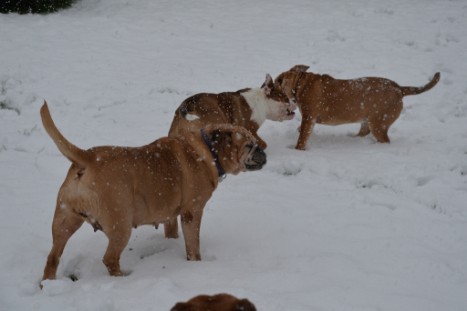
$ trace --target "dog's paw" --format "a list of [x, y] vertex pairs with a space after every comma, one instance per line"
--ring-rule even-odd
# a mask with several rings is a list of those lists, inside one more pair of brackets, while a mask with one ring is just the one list
[[121, 273], [121, 275], [119, 276], [126, 277], [132, 274], [134, 272], [131, 270], [122, 270]]
[[47, 296], [55, 296], [63, 294], [73, 290], [73, 281], [67, 278], [63, 279], [49, 280], [42, 280], [40, 283], [40, 287], [43, 293]]

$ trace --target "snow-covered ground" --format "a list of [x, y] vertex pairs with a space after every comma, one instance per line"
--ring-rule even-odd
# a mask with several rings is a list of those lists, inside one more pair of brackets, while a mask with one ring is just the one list
[[[199, 294], [229, 293], [252, 300], [259, 310], [382, 310], [459, 311], [467, 309], [467, 2], [415, 0], [355, 1], [339, 0], [317, 1], [225, 1], [83, 0], [70, 10], [47, 16], [0, 15], [0, 310], [169, 310], [175, 303]], [[307, 151], [294, 151], [300, 117], [284, 123], [266, 122], [259, 132], [268, 143], [268, 163], [262, 171], [230, 176], [220, 185], [206, 206], [201, 235], [203, 262], [186, 262], [183, 239], [165, 240], [162, 230], [144, 226], [136, 229], [121, 259], [122, 268], [131, 274], [121, 278], [110, 277], [101, 261], [107, 242], [102, 232], [94, 233], [91, 226], [85, 224], [67, 245], [58, 272], [58, 280], [45, 282], [42, 292], [38, 286], [51, 244], [51, 225], [56, 195], [69, 165], [42, 128], [38, 111], [45, 98], [55, 120], [65, 136], [82, 148], [106, 144], [140, 146], [166, 134], [176, 107], [188, 96], [199, 92], [218, 92], [262, 85], [266, 72], [275, 76], [300, 62], [311, 66], [310, 70], [343, 78], [383, 76], [404, 85], [422, 86], [439, 70], [442, 81], [430, 92], [405, 98], [405, 109], [390, 131], [391, 145], [377, 144], [372, 137], [354, 138], [348, 135], [358, 131], [359, 125], [332, 127], [316, 126]], [[72, 282], [69, 276], [76, 275], [80, 280]]]

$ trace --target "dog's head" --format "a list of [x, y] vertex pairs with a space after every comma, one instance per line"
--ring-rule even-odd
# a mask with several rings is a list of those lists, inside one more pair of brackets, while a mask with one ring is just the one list
[[295, 115], [296, 105], [290, 101], [286, 94], [280, 89], [276, 88], [272, 78], [268, 73], [265, 80], [265, 81], [261, 87], [262, 92], [266, 98], [272, 101], [268, 108], [269, 108], [268, 115], [268, 119], [275, 121], [289, 120], [293, 119]]
[[255, 138], [249, 131], [242, 127], [228, 124], [210, 124], [204, 129], [211, 142], [213, 150], [217, 153], [220, 164], [225, 172], [235, 175], [243, 171], [253, 171], [261, 169], [266, 163], [266, 153], [258, 146]]
[[186, 302], [181, 302], [172, 307], [171, 311], [204, 311], [208, 310], [215, 311], [256, 311], [255, 306], [247, 299], [239, 299], [231, 295], [227, 294], [218, 294], [212, 296], [204, 295], [200, 295], [193, 298]]
[[289, 70], [278, 75], [274, 81], [274, 88], [279, 92], [283, 93], [292, 103], [296, 103], [296, 98], [295, 94], [298, 82], [303, 75], [305, 74], [309, 67], [305, 65], [296, 65]]

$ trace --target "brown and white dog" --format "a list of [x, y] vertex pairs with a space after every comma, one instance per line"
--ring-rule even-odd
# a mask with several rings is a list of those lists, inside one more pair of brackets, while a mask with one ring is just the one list
[[277, 121], [290, 120], [294, 118], [294, 111], [297, 107], [293, 104], [290, 104], [288, 98], [282, 93], [276, 91], [271, 75], [267, 75], [264, 83], [261, 88], [251, 89], [243, 89], [236, 92], [226, 92], [217, 94], [205, 93], [197, 94], [190, 97], [183, 101], [176, 111], [171, 127], [169, 131], [169, 136], [183, 136], [185, 132], [197, 131], [208, 124], [220, 124], [227, 123], [244, 127], [252, 133], [256, 138], [260, 147], [265, 149], [267, 146], [266, 142], [258, 136], [257, 131], [266, 119]]
[[148, 224], [156, 225], [175, 219], [180, 214], [188, 260], [201, 260], [199, 235], [203, 208], [217, 186], [219, 175], [224, 173], [237, 174], [243, 171], [260, 170], [266, 162], [266, 156], [263, 150], [257, 146], [256, 139], [244, 128], [227, 124], [206, 126], [203, 130], [191, 133], [183, 139], [175, 137], [164, 137], [142, 147], [127, 147], [105, 146], [82, 150], [71, 143], [57, 130], [46, 103], [41, 108], [42, 122], [47, 132], [63, 155], [73, 162], [59, 191], [52, 228], [53, 244], [44, 271], [43, 279], [54, 279], [61, 255], [68, 240], [85, 221], [91, 224], [95, 231], [102, 230], [108, 238], [109, 242], [103, 261], [112, 276], [122, 276], [119, 263], [120, 255], [127, 244], [133, 227]]
[[255, 306], [247, 299], [239, 299], [231, 295], [227, 294], [219, 294], [211, 296], [205, 295], [200, 295], [195, 297], [191, 299], [186, 302], [178, 302], [175, 306], [171, 308], [171, 311], [256, 311]]
[[302, 119], [298, 141], [295, 148], [303, 151], [315, 124], [339, 125], [349, 123], [361, 123], [361, 127], [357, 136], [366, 136], [371, 132], [379, 143], [389, 143], [388, 131], [390, 126], [398, 119], [403, 107], [402, 97], [409, 95], [415, 95], [427, 91], [436, 85], [441, 77], [438, 71], [429, 83], [421, 87], [403, 87], [388, 79], [376, 77], [370, 77], [347, 80], [336, 79], [330, 76], [306, 72], [309, 66], [303, 65], [296, 65], [289, 70], [280, 74], [274, 81], [276, 92], [285, 93], [289, 99], [297, 104], [302, 115]]

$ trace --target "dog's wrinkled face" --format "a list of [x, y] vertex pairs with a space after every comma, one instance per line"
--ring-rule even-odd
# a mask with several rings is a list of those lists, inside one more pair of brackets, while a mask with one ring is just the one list
[[270, 104], [268, 116], [268, 119], [275, 121], [280, 121], [289, 120], [293, 119], [295, 115], [296, 105], [290, 102], [289, 98], [287, 96], [280, 88], [276, 88], [272, 78], [268, 73], [266, 79], [261, 88], [266, 97], [270, 100], [275, 102], [274, 104]]
[[296, 98], [295, 94], [298, 81], [302, 75], [302, 74], [306, 72], [309, 66], [303, 65], [296, 65], [289, 70], [278, 75], [274, 81], [274, 88], [279, 92], [283, 93], [288, 99], [291, 103], [296, 103]]
[[220, 125], [208, 125], [205, 130], [210, 135], [213, 147], [217, 152], [220, 163], [226, 172], [235, 175], [243, 171], [253, 171], [261, 169], [267, 163], [265, 151], [258, 146], [255, 138], [249, 131], [242, 127], [230, 125], [231, 124], [224, 124]]

